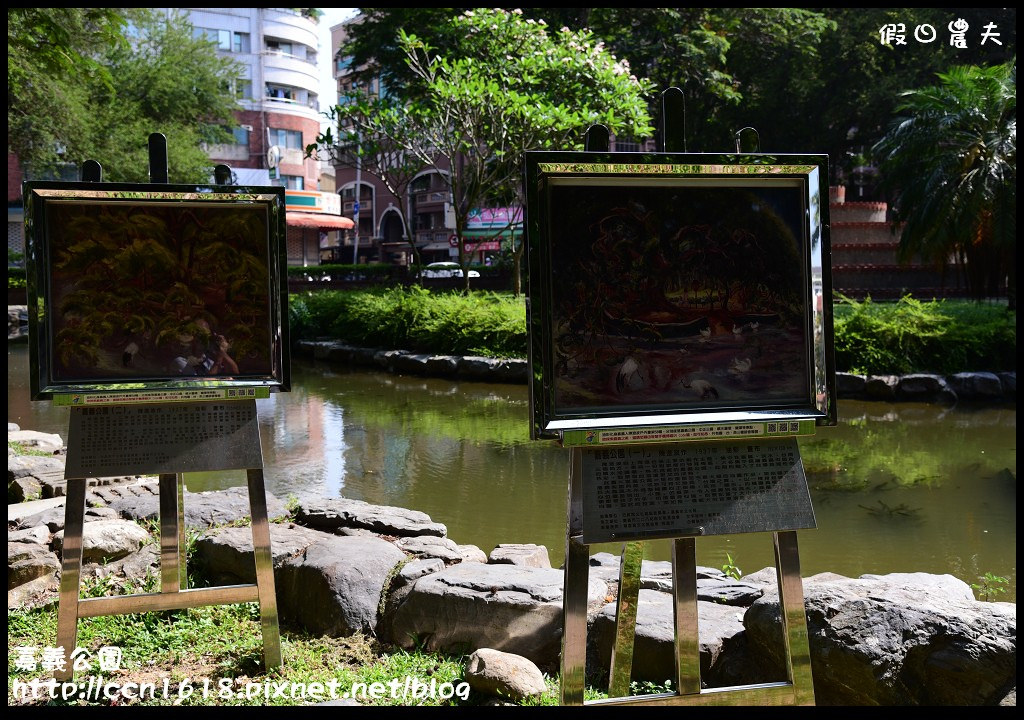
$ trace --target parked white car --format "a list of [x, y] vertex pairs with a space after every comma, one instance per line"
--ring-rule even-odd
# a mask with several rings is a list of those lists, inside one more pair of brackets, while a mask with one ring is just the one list
[[[463, 278], [463, 271], [460, 265], [455, 262], [434, 262], [425, 266], [421, 273], [421, 278]], [[469, 278], [476, 278], [480, 277], [480, 272], [473, 270], [469, 270], [468, 274]]]

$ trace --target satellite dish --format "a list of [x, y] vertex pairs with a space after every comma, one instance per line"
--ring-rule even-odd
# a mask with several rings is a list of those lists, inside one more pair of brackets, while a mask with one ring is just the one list
[[269, 168], [273, 169], [277, 168], [281, 159], [281, 150], [279, 146], [273, 144], [267, 151], [267, 163]]

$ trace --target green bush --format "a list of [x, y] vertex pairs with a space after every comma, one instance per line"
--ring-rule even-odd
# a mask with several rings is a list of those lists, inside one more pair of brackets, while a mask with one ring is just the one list
[[435, 293], [417, 286], [367, 291], [341, 290], [291, 295], [290, 301], [291, 332], [294, 340], [330, 336], [357, 345], [404, 349], [419, 352], [474, 354], [498, 357], [524, 357], [526, 345], [525, 305], [522, 298], [517, 299], [508, 294], [488, 292], [475, 292], [467, 296], [456, 292]]
[[26, 288], [26, 270], [22, 267], [15, 267], [8, 265], [8, 285], [9, 289], [21, 289]]
[[913, 372], [931, 372], [945, 374], [966, 371], [998, 371], [1016, 369], [1016, 315], [1004, 306], [962, 301], [941, 300], [926, 302], [907, 296], [894, 303], [876, 303], [867, 298], [862, 303], [841, 296], [835, 303], [835, 352], [837, 370], [864, 374], [903, 374]]

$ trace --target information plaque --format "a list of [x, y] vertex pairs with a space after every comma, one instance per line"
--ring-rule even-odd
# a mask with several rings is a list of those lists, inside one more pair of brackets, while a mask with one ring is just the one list
[[816, 527], [806, 478], [795, 438], [781, 438], [640, 447], [584, 448], [582, 457], [583, 491], [583, 543], [590, 543], [806, 529]]
[[237, 401], [83, 407], [71, 407], [65, 478], [101, 477], [128, 474], [151, 474], [214, 471], [244, 468], [255, 469], [263, 467], [255, 400]]

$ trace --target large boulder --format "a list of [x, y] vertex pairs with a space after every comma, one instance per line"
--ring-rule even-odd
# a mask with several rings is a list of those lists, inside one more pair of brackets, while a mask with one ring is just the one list
[[[58, 455], [9, 455], [8, 462], [8, 483], [18, 480], [30, 479], [35, 481], [37, 493], [41, 484], [44, 480], [57, 479], [63, 479], [65, 468], [65, 461], [63, 457]], [[24, 497], [15, 501], [20, 502]]]
[[8, 503], [16, 503], [38, 498], [52, 497], [54, 493], [46, 491], [54, 484], [64, 483], [65, 461], [63, 455], [8, 455]]
[[856, 397], [860, 395], [864, 392], [868, 376], [842, 372], [836, 372], [836, 390], [839, 397]]
[[[208, 581], [219, 585], [256, 582], [252, 527], [226, 527], [205, 533], [195, 543], [195, 561]], [[272, 563], [276, 573], [285, 561], [301, 552], [314, 543], [328, 537], [323, 532], [290, 524], [270, 523], [270, 528]]]
[[[698, 630], [702, 684], [713, 687], [737, 684], [745, 679], [744, 663], [743, 616], [745, 609], [717, 603], [698, 601]], [[671, 593], [641, 589], [638, 598], [632, 672], [632, 679], [636, 681], [648, 681], [660, 683], [675, 677], [675, 645], [674, 602]], [[610, 664], [612, 646], [614, 642], [617, 603], [609, 603], [595, 617], [591, 632], [601, 668], [606, 672]]]
[[1014, 371], [996, 373], [1001, 383], [1003, 394], [1009, 399], [1015, 399], [1016, 395], [1016, 372]]
[[498, 544], [489, 556], [489, 562], [495, 564], [509, 564], [540, 568], [550, 568], [551, 566], [547, 548], [543, 545], [517, 543], [513, 544]]
[[[193, 493], [185, 491], [183, 500], [185, 525], [189, 528], [202, 530], [210, 527], [231, 524], [251, 516], [248, 488], [244, 487], [235, 487], [224, 490]], [[113, 508], [123, 517], [135, 520], [159, 521], [159, 495], [147, 493], [136, 497], [123, 497], [107, 504]], [[288, 515], [284, 503], [270, 493], [266, 493], [267, 512], [270, 520]], [[120, 488], [117, 490], [127, 492], [131, 488]]]
[[311, 632], [336, 636], [347, 636], [357, 633], [377, 635], [383, 594], [392, 580], [397, 567], [405, 561], [406, 555], [391, 543], [379, 538], [354, 536], [342, 537], [325, 536], [286, 559], [275, 574], [279, 612], [282, 620], [297, 622]]
[[33, 527], [24, 529], [8, 531], [8, 543], [14, 542], [31, 543], [45, 545], [49, 545], [50, 530], [44, 525]]
[[896, 375], [869, 375], [866, 379], [863, 391], [865, 395], [868, 399], [881, 400], [894, 400], [896, 396], [896, 391], [900, 381], [900, 377]]
[[[672, 592], [672, 563], [668, 561], [661, 561], [643, 560], [641, 567], [641, 588], [668, 592]], [[618, 583], [620, 568], [620, 556], [607, 552], [598, 552], [590, 557], [589, 577], [596, 577], [610, 583]], [[727, 576], [720, 570], [713, 568], [701, 566], [696, 566], [696, 579], [701, 580], [728, 580]]]
[[399, 537], [425, 535], [440, 537], [445, 537], [448, 531], [444, 524], [433, 522], [426, 513], [398, 507], [375, 505], [354, 499], [338, 499], [302, 502], [296, 510], [296, 522], [303, 525], [329, 531], [334, 531], [340, 528], [363, 528], [379, 534]]
[[41, 576], [8, 590], [8, 609], [23, 608], [30, 607], [50, 602], [56, 597], [59, 584], [57, 571], [51, 571]]
[[44, 546], [32, 543], [14, 542], [8, 542], [8, 590], [43, 577], [50, 577], [60, 570], [60, 563], [56, 555]]
[[100, 578], [111, 576], [139, 581], [144, 580], [147, 575], [160, 576], [160, 546], [156, 543], [151, 543], [130, 554], [112, 562], [85, 565], [82, 570], [83, 579], [90, 576]]
[[[391, 628], [391, 639], [403, 647], [413, 647], [422, 642], [428, 650], [466, 652], [485, 647], [521, 655], [544, 667], [554, 665], [558, 656], [562, 625], [562, 571], [501, 564], [461, 563], [419, 579], [395, 613]], [[606, 583], [592, 578], [588, 585], [588, 596], [592, 602], [599, 602], [606, 593]]]
[[896, 398], [902, 400], [955, 402], [958, 396], [948, 385], [944, 377], [939, 375], [923, 373], [903, 375], [899, 380], [896, 390]]
[[959, 398], [967, 400], [998, 400], [1004, 398], [1004, 393], [1002, 383], [998, 375], [990, 372], [963, 372], [949, 376], [946, 381]]
[[[56, 506], [16, 520], [17, 527], [22, 529], [44, 527], [50, 532], [56, 532], [64, 528], [66, 513], [65, 506]], [[109, 507], [86, 507], [83, 520], [86, 523], [110, 519], [119, 519], [118, 513]]]
[[[896, 573], [887, 575], [867, 575], [854, 579], [829, 574], [804, 580], [804, 591], [816, 701], [819, 705], [924, 705], [947, 706], [987, 705], [999, 703], [1015, 685], [1016, 663], [1016, 604], [977, 602], [968, 585], [951, 576], [920, 573]], [[781, 672], [781, 645], [778, 634], [779, 620], [778, 594], [776, 588], [766, 588], [765, 595], [749, 608], [744, 619], [751, 654]]]
[[51, 453], [57, 453], [64, 447], [64, 443], [60, 435], [29, 430], [8, 431], [8, 442], [15, 442], [28, 449]]
[[[82, 541], [82, 559], [84, 563], [96, 562], [100, 563], [121, 558], [137, 551], [143, 544], [152, 539], [148, 532], [136, 523], [128, 520], [114, 519], [104, 519], [87, 523], [83, 526]], [[64, 538], [64, 529], [53, 534], [52, 546], [55, 551], [61, 552]]]
[[448, 538], [428, 535], [399, 538], [395, 544], [404, 551], [425, 558], [436, 558], [442, 560], [446, 563], [454, 563], [463, 561], [463, 556], [458, 544]]

